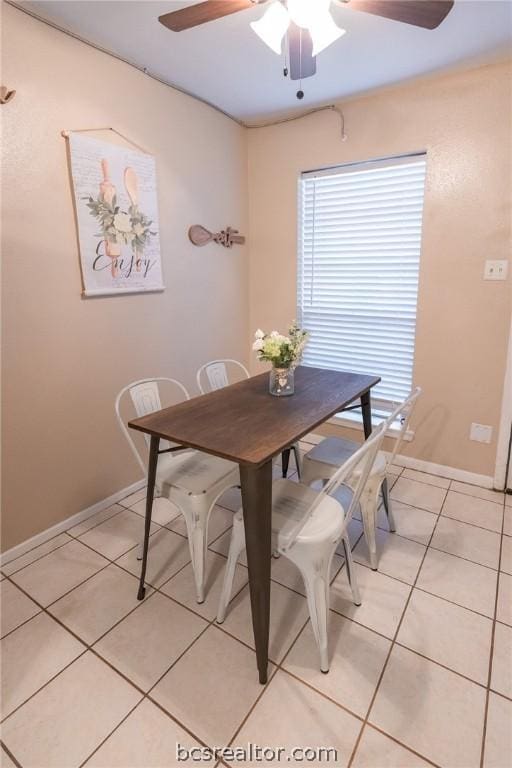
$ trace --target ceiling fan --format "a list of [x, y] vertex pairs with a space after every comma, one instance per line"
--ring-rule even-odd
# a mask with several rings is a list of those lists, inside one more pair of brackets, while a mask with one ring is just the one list
[[[253, 31], [273, 50], [280, 55], [282, 51], [282, 40], [288, 34], [289, 73], [292, 80], [301, 80], [316, 74], [316, 56], [346, 32], [335, 23], [330, 11], [331, 1], [338, 5], [427, 29], [434, 29], [443, 21], [453, 6], [455, 0], [272, 0], [261, 18], [251, 24]], [[208, 0], [159, 16], [159, 21], [170, 30], [178, 32], [209, 22], [258, 5], [265, 5], [269, 0]], [[296, 96], [301, 99], [304, 94], [300, 89]], [[288, 68], [285, 64], [284, 74], [288, 76]]]

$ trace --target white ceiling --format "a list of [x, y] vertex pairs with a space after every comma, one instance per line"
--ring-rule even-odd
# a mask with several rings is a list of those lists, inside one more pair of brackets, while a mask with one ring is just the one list
[[337, 6], [333, 2], [332, 11], [337, 23], [348, 33], [317, 58], [317, 75], [302, 82], [306, 97], [299, 103], [295, 95], [297, 84], [282, 76], [282, 59], [271, 51], [250, 29], [249, 22], [262, 16], [265, 7], [255, 7], [187, 31], [176, 33], [169, 31], [158, 22], [158, 15], [192, 4], [175, 0], [28, 0], [18, 4], [85, 39], [116, 53], [162, 78], [199, 96], [239, 119], [247, 121], [299, 108], [304, 109], [469, 61], [485, 59], [510, 49], [512, 41], [512, 0], [457, 0], [450, 14], [436, 30], [430, 31]]

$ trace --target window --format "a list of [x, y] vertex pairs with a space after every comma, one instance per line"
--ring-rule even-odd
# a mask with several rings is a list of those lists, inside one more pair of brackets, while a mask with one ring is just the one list
[[419, 264], [420, 258], [426, 157], [423, 153], [410, 156], [341, 166], [302, 174], [300, 182], [299, 218], [298, 319], [311, 335], [303, 358], [306, 365], [380, 375], [383, 381], [374, 389], [374, 397], [384, 405], [405, 399], [412, 386]]

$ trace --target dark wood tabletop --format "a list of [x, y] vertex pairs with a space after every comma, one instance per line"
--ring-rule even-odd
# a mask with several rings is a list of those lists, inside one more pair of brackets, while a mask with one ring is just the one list
[[279, 453], [368, 391], [380, 381], [380, 377], [299, 366], [295, 373], [295, 394], [288, 397], [275, 397], [268, 393], [269, 373], [265, 373], [131, 421], [128, 425], [133, 429], [246, 465], [260, 465]]

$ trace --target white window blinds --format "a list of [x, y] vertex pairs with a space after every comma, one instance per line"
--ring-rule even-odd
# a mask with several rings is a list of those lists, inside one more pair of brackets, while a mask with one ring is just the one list
[[383, 381], [374, 390], [376, 399], [388, 402], [404, 400], [412, 386], [417, 297], [426, 161], [425, 153], [405, 157], [349, 165], [327, 170], [304, 173], [300, 180], [299, 213], [298, 316], [302, 326], [312, 334], [303, 358], [306, 365], [380, 375]]

